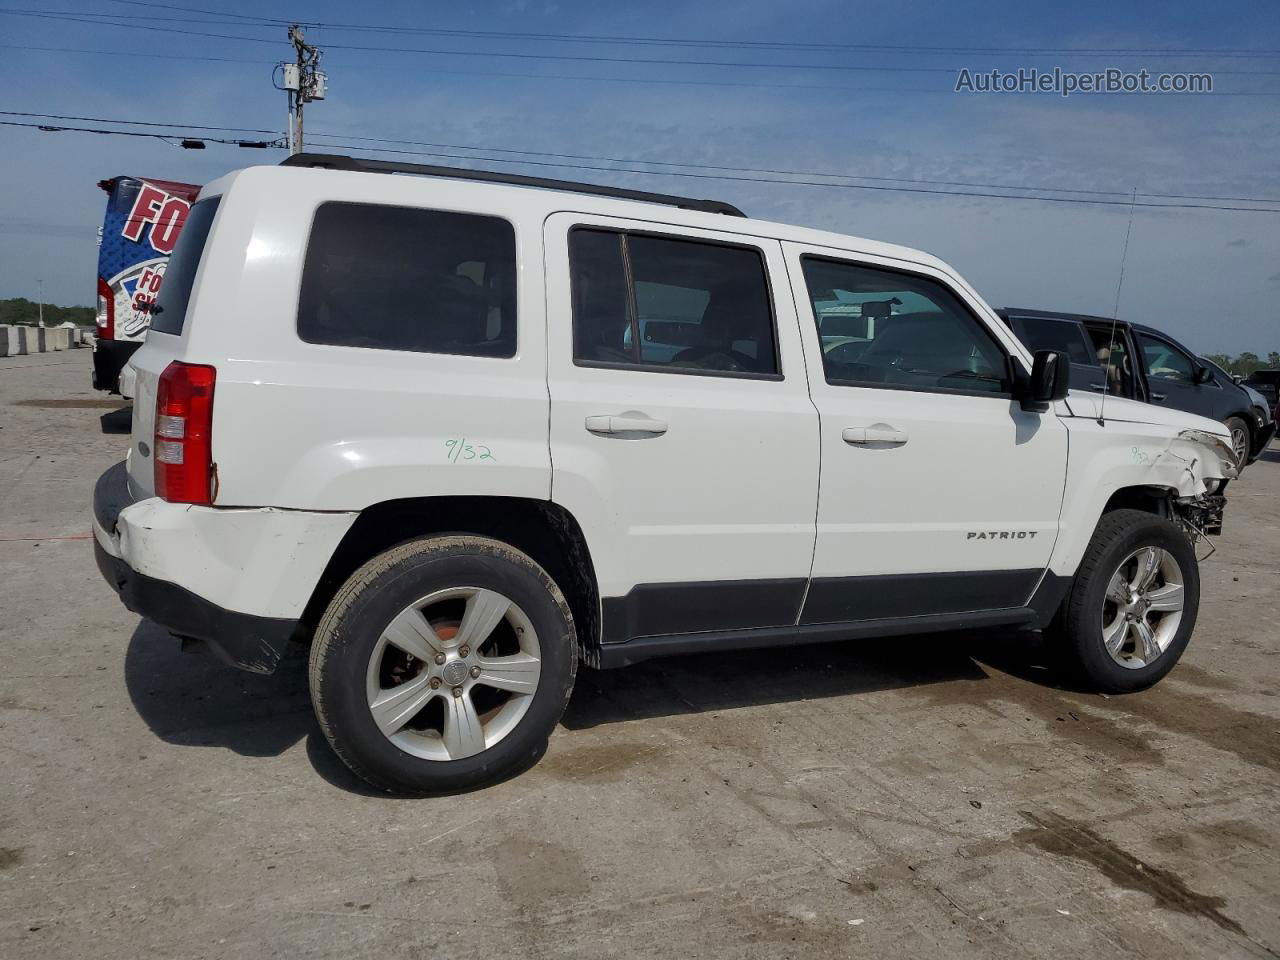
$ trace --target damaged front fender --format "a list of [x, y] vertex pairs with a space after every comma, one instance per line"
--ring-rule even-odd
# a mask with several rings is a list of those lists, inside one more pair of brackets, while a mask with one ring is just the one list
[[1228, 438], [1197, 429], [1188, 429], [1179, 432], [1171, 443], [1168, 452], [1172, 455], [1177, 455], [1176, 446], [1187, 445], [1203, 448], [1208, 451], [1203, 472], [1207, 477], [1225, 480], [1237, 478], [1242, 466], [1237, 459]]
[[1221, 531], [1225, 488], [1240, 472], [1228, 438], [1205, 426], [1174, 426], [1149, 422], [1068, 418], [1064, 420], [1070, 432], [1067, 479], [1057, 541], [1050, 566], [1055, 575], [1073, 575], [1108, 504], [1128, 500], [1157, 501], [1161, 513], [1178, 523], [1194, 539]]
[[1239, 477], [1240, 465], [1227, 438], [1198, 429], [1187, 429], [1179, 432], [1157, 458], [1155, 467], [1163, 462], [1176, 468], [1180, 482], [1176, 485], [1178, 496], [1172, 498], [1171, 506], [1173, 517], [1193, 540], [1221, 533], [1226, 500], [1222, 493], [1228, 480]]

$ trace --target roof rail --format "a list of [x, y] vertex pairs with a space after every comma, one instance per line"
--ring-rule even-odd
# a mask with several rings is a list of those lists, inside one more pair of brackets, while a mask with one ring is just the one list
[[620, 199], [662, 204], [692, 210], [742, 217], [746, 216], [740, 209], [728, 203], [579, 182], [460, 168], [357, 158], [344, 155], [301, 153], [285, 158], [280, 165], [378, 173], [402, 173], [550, 189]]

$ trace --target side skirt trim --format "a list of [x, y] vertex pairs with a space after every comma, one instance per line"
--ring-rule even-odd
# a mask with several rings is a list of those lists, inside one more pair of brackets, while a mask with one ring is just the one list
[[807, 580], [802, 578], [641, 584], [633, 587], [625, 597], [606, 597], [602, 599], [602, 631], [604, 644], [626, 642], [641, 637], [714, 631], [736, 631], [765, 627], [791, 626], [796, 622]]
[[799, 621], [803, 624], [818, 624], [959, 613], [1009, 608], [1026, 604], [1043, 574], [1043, 568], [1029, 569], [814, 578]]
[[816, 643], [870, 637], [879, 637], [1000, 626], [1017, 626], [1031, 624], [1036, 618], [1036, 611], [1028, 606], [963, 613], [889, 618], [853, 622], [798, 625], [740, 630], [725, 630], [641, 637], [622, 643], [605, 643], [600, 646], [600, 667], [606, 669], [631, 665], [654, 657]]

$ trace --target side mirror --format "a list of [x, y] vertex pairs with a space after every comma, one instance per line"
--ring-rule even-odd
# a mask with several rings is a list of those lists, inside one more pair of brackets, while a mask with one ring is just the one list
[[1214, 378], [1210, 368], [1202, 365], [1197, 368], [1195, 373], [1194, 382], [1198, 385], [1206, 384]]
[[1051, 350], [1035, 351], [1030, 377], [1026, 382], [1020, 399], [1023, 409], [1032, 410], [1044, 410], [1051, 402], [1066, 398], [1070, 385], [1070, 372], [1069, 365], [1060, 352]]

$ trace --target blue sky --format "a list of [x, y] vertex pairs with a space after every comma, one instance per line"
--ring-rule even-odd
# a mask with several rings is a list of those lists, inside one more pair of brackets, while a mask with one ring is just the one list
[[[518, 2], [434, 5], [396, 0], [353, 5], [335, 2], [172, 0], [174, 6], [263, 18], [546, 34], [871, 45], [878, 49], [771, 49], [483, 39], [311, 27], [307, 37], [323, 49], [331, 96], [307, 109], [308, 148], [354, 136], [391, 138], [494, 149], [1076, 190], [1280, 198], [1280, 3], [1184, 2], [1049, 5], [1021, 2], [640, 3]], [[0, 110], [283, 130], [285, 101], [271, 85], [272, 64], [291, 55], [282, 27], [239, 24], [218, 15], [102, 0], [0, 0]], [[726, 199], [759, 216], [917, 246], [950, 261], [993, 304], [1112, 313], [1129, 208], [691, 178], [422, 157], [405, 159], [522, 171]], [[278, 161], [284, 153], [213, 145], [197, 153], [152, 140], [0, 127], [5, 184], [0, 196], [0, 296], [36, 296], [39, 278], [51, 302], [90, 304], [103, 197], [94, 182], [121, 172], [201, 183], [246, 163]], [[1162, 327], [1203, 353], [1280, 350], [1280, 213], [1137, 209], [1134, 218], [1119, 315]], [[1215, 74], [1215, 93], [1204, 97], [954, 94], [955, 69], [1029, 68], [1200, 70]], [[922, 48], [1245, 50], [1272, 56], [1135, 54], [925, 53]], [[732, 67], [537, 59], [543, 55], [748, 63]], [[15, 15], [3, 10], [110, 14], [124, 26]], [[438, 51], [516, 53], [511, 57], [361, 51], [342, 46], [414, 47]], [[115, 51], [109, 55], [38, 51], [33, 46]], [[234, 35], [245, 40], [190, 36], [152, 27]], [[159, 59], [156, 54], [237, 61]]]

